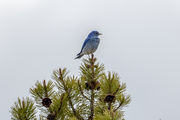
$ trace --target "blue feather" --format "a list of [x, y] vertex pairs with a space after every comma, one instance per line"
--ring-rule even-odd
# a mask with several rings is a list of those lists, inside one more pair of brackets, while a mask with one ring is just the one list
[[81, 49], [80, 53], [76, 54], [79, 55], [83, 52], [82, 51], [86, 44], [90, 39], [89, 37], [87, 38], [85, 39], [87, 40], [85, 40]]

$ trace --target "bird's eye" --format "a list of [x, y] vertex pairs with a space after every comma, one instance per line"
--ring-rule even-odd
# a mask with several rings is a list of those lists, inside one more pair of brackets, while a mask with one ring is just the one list
[[96, 32], [96, 35], [98, 35], [98, 32]]

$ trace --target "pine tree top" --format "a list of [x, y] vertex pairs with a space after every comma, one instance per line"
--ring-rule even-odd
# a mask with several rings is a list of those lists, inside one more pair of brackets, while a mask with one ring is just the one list
[[21, 100], [18, 97], [18, 102], [15, 102], [10, 111], [12, 115], [11, 120], [37, 120], [36, 115], [38, 109], [40, 111], [40, 115], [39, 119], [42, 120], [87, 120], [85, 119], [92, 120], [97, 120], [101, 119], [106, 120], [124, 120], [124, 112], [121, 110], [125, 107], [130, 103], [131, 99], [130, 95], [125, 93], [126, 89], [126, 84], [121, 82], [118, 73], [109, 71], [107, 75], [104, 71], [105, 67], [104, 64], [100, 64], [94, 56], [95, 55], [91, 55], [88, 59], [83, 59], [83, 63], [79, 67], [80, 72], [80, 76], [74, 77], [76, 76], [68, 76], [69, 71], [65, 67], [64, 69], [58, 68], [60, 69], [53, 70], [52, 79], [47, 82], [45, 80], [42, 82], [37, 81], [35, 86], [31, 87], [29, 91], [34, 99], [32, 100], [28, 98]]

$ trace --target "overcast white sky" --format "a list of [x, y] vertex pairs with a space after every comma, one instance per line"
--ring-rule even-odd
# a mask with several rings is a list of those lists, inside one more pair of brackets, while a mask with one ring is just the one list
[[[50, 79], [53, 69], [66, 67], [72, 72], [69, 74], [79, 75], [79, 66], [83, 60], [74, 60], [76, 54], [80, 51], [83, 41], [92, 30], [97, 30], [102, 33], [100, 45], [95, 55], [100, 63], [104, 63], [106, 67], [106, 71], [117, 71], [121, 77], [121, 81], [127, 83], [127, 93], [132, 95], [132, 101], [129, 107], [125, 108], [125, 116], [126, 120], [180, 120], [180, 70], [180, 0], [0, 0], [0, 72], [1, 88], [0, 86], [1, 104], [0, 111], [2, 120], [10, 120], [10, 106], [16, 101], [18, 96], [21, 98], [26, 96], [30, 96], [29, 92], [29, 88], [35, 84], [36, 80]], [[86, 58], [87, 56], [82, 57]]]

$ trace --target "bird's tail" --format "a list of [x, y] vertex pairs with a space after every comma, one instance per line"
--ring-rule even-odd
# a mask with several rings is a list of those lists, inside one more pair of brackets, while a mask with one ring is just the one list
[[84, 55], [82, 54], [78, 55], [75, 59], [79, 59], [80, 58]]

